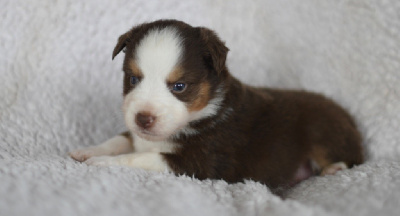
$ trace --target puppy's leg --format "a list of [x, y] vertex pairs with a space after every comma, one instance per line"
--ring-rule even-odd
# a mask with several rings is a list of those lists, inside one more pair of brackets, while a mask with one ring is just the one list
[[312, 165], [314, 174], [315, 173], [317, 173], [322, 176], [329, 175], [333, 175], [337, 172], [348, 168], [347, 161], [342, 161], [336, 162], [332, 160], [328, 156], [328, 150], [325, 149], [320, 147], [316, 147], [314, 146], [313, 150], [311, 153]]
[[344, 170], [348, 168], [348, 166], [343, 162], [336, 162], [338, 163], [334, 163], [329, 165], [324, 168], [323, 169], [321, 173], [322, 176], [329, 175], [333, 175], [337, 172], [341, 170]]
[[112, 138], [97, 146], [93, 146], [86, 148], [70, 152], [69, 155], [74, 159], [78, 161], [82, 162], [94, 156], [111, 155], [115, 155], [128, 153], [133, 152], [133, 145], [131, 135], [128, 133], [123, 133], [121, 134], [116, 136]]
[[170, 169], [167, 163], [161, 154], [157, 152], [145, 152], [141, 153], [134, 153], [122, 155], [114, 156], [106, 156], [92, 157], [84, 162], [89, 165], [106, 166], [127, 166], [137, 168], [141, 168], [146, 170], [155, 171], [169, 171]]

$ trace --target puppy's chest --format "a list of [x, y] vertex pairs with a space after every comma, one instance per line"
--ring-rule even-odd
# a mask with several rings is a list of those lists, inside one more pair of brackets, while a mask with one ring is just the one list
[[176, 144], [172, 142], [166, 141], [149, 141], [141, 138], [135, 135], [133, 135], [133, 146], [135, 151], [138, 152], [156, 152], [169, 153], [173, 153], [175, 148], [176, 148]]

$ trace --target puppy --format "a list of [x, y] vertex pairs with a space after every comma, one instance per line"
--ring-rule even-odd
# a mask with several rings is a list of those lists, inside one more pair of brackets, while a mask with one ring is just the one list
[[320, 95], [306, 92], [251, 87], [241, 83], [229, 73], [225, 63], [228, 49], [213, 31], [202, 27], [193, 27], [183, 22], [172, 20], [160, 20], [136, 26], [121, 36], [113, 52], [112, 59], [124, 49], [123, 109], [125, 122], [129, 130], [99, 145], [70, 153], [71, 157], [86, 164], [104, 166], [121, 165], [155, 171], [169, 171], [179, 174], [185, 174], [202, 179], [222, 179], [228, 182], [237, 182], [247, 179], [259, 181], [274, 189], [293, 185], [315, 174], [332, 174], [337, 171], [363, 162], [362, 150], [359, 133], [354, 122], [348, 113], [332, 101]]

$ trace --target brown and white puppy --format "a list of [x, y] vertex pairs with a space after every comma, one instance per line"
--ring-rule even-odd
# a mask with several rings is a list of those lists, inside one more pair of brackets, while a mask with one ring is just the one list
[[120, 37], [113, 53], [113, 59], [121, 50], [125, 49], [123, 92], [124, 97], [123, 108], [125, 122], [130, 131], [113, 138], [98, 146], [75, 151], [69, 154], [75, 159], [91, 165], [120, 165], [157, 171], [171, 171], [177, 174], [192, 175], [200, 179], [223, 179], [229, 182], [236, 182], [248, 179], [259, 181], [274, 189], [283, 186], [290, 186], [314, 174], [328, 174], [363, 162], [362, 149], [360, 142], [360, 135], [351, 117], [340, 107], [330, 100], [320, 95], [301, 91], [288, 91], [265, 88], [255, 88], [243, 84], [229, 74], [225, 62], [228, 49], [212, 30], [200, 27], [193, 27], [177, 20], [160, 20], [150, 23], [146, 23], [135, 27]]

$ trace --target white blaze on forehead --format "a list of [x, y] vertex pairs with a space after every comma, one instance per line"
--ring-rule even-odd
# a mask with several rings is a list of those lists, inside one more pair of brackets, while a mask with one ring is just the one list
[[182, 53], [182, 49], [181, 45], [182, 41], [176, 29], [171, 27], [167, 27], [162, 29], [154, 29], [149, 31], [140, 42], [136, 50], [135, 56], [137, 64], [146, 78], [161, 78], [165, 81], [168, 74], [172, 71], [179, 61]]

